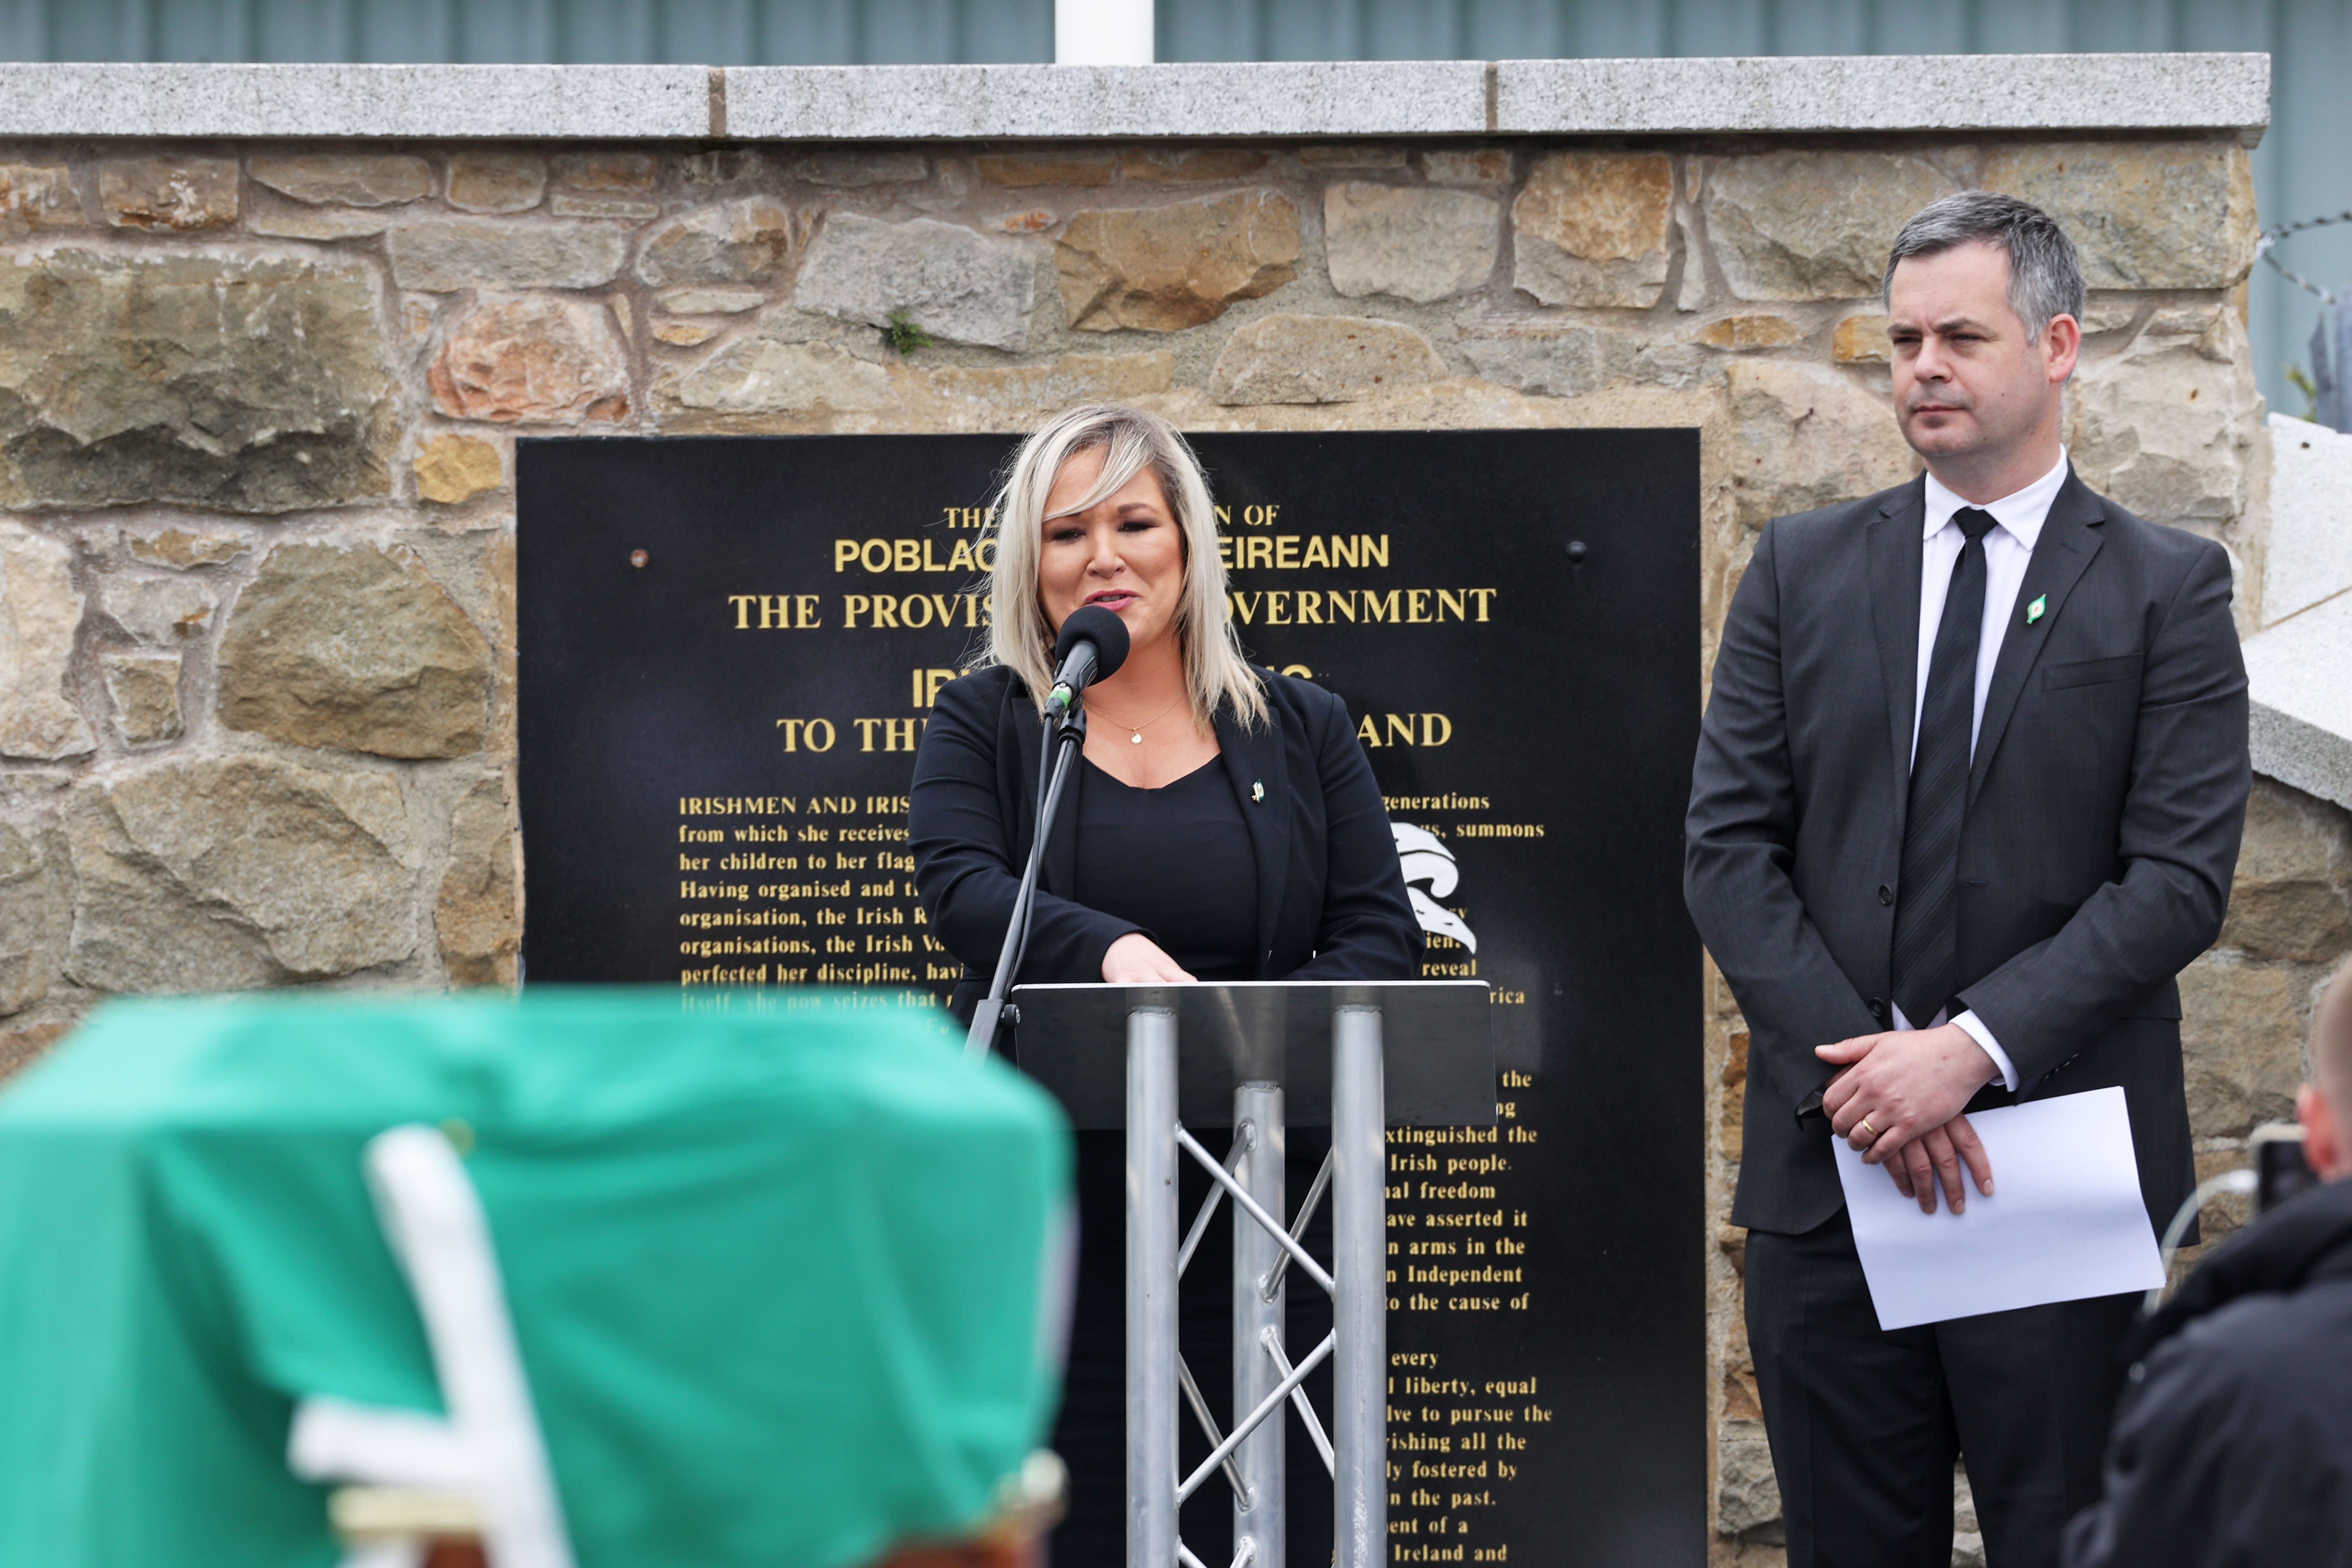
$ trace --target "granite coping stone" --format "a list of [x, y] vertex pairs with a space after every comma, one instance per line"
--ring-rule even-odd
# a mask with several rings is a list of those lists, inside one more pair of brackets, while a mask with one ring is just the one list
[[14, 136], [816, 142], [1086, 139], [1111, 137], [1339, 137], [1789, 132], [2203, 131], [2257, 134], [2269, 121], [2269, 57], [2261, 54], [2168, 54], [1181, 64], [1128, 67], [1026, 65], [808, 67], [387, 65], [0, 64], [0, 134]]
[[2352, 591], [2347, 591], [2260, 633], [2243, 645], [2251, 697], [2250, 736], [2253, 771], [2352, 810], [2352, 683], [2343, 673], [2352, 668]]

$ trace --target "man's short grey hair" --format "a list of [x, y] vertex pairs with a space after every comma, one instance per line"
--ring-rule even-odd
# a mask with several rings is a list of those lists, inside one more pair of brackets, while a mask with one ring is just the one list
[[1904, 258], [1934, 255], [1970, 242], [1986, 242], [2005, 251], [2011, 263], [2007, 300], [2026, 330], [2029, 342], [2037, 341], [2051, 320], [2062, 313], [2081, 320], [2085, 309], [2085, 287], [2076, 248], [2058, 223], [2044, 211], [2016, 197], [1972, 189], [1941, 198], [1922, 208], [1902, 227], [1892, 247], [1882, 285], [1882, 303], [1891, 302], [1891, 287], [1896, 266]]

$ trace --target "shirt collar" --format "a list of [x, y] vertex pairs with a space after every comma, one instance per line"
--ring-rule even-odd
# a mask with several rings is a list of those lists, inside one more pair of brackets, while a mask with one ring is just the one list
[[[2051, 508], [2069, 472], [2069, 458], [2063, 446], [2057, 464], [2040, 479], [2015, 492], [1982, 506], [2000, 526], [2030, 552], [2034, 546]], [[1922, 539], [1933, 537], [1948, 525], [1957, 510], [1972, 504], [1945, 487], [1931, 471], [1926, 477], [1925, 513]]]

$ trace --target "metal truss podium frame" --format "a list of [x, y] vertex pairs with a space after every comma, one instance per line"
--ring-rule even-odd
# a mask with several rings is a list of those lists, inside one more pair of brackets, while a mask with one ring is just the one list
[[[1059, 1096], [1080, 1128], [1124, 1127], [1127, 1137], [1126, 1343], [1128, 1568], [1206, 1568], [1178, 1537], [1179, 1506], [1221, 1471], [1234, 1493], [1234, 1568], [1285, 1568], [1285, 1404], [1292, 1405], [1334, 1480], [1337, 1568], [1378, 1568], [1386, 1562], [1386, 1125], [1492, 1125], [1496, 1116], [1486, 985], [1481, 981], [1339, 984], [1275, 982], [1160, 986], [1031, 985], [1014, 989], [1019, 1064]], [[1178, 1284], [1219, 1204], [1234, 1203], [1232, 1427], [1222, 1429], [1177, 1348]], [[1332, 1294], [1335, 1329], [1296, 1360], [1285, 1343], [1287, 1274], [1295, 1270]], [[1328, 1119], [1332, 1150], [1292, 1219], [1284, 1222], [1286, 1128]], [[1176, 1178], [1187, 1156], [1212, 1177], [1208, 1197], [1180, 1237]], [[1333, 1257], [1327, 1269], [1300, 1239], [1327, 1192], [1332, 1207]], [[1180, 1399], [1212, 1447], [1189, 1475], [1178, 1470]], [[1327, 1428], [1301, 1385], [1327, 1358], [1333, 1363], [1332, 1411]], [[1230, 1118], [1234, 1142], [1222, 1161], [1185, 1127], [1222, 1125]]]

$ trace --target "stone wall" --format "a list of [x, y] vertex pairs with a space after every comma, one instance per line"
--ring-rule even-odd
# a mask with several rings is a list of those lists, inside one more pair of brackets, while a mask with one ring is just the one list
[[[512, 442], [518, 432], [1013, 431], [1078, 398], [1128, 397], [1197, 429], [1672, 425], [1704, 432], [1704, 657], [1762, 521], [1897, 481], [1915, 470], [1891, 420], [1876, 272], [1894, 228], [1927, 198], [1982, 184], [2051, 205], [2084, 245], [2094, 292], [2068, 433], [2084, 477], [2137, 511], [2221, 539], [2258, 585], [2265, 473], [2240, 293], [2256, 230], [2246, 155], [2237, 138], [2038, 139], [1841, 137], [792, 145], [37, 142], [0, 143], [0, 1067], [28, 1060], [107, 993], [299, 984], [431, 988], [512, 983], [520, 888], [513, 816]], [[2352, 939], [2352, 820], [2339, 808], [2267, 784], [2258, 794], [2230, 931], [2187, 978], [2191, 1095], [2206, 1161], [2225, 1163], [2292, 1090], [2312, 980]], [[1777, 1515], [1738, 1321], [1738, 1237], [1721, 1223], [1738, 1152], [1745, 1037], [1729, 996], [1710, 978], [1710, 1280], [1721, 1451], [1718, 1556], [1769, 1557]]]

